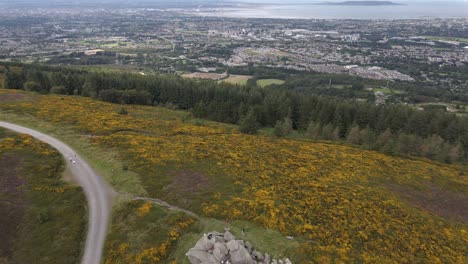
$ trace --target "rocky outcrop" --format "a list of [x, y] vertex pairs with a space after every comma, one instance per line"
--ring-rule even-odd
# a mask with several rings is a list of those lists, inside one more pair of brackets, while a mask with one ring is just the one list
[[270, 255], [262, 253], [256, 250], [250, 242], [242, 240], [237, 240], [227, 229], [224, 233], [212, 232], [203, 235], [203, 237], [199, 239], [195, 246], [186, 253], [187, 256], [191, 264], [217, 264], [221, 263], [228, 264], [271, 264], [275, 263], [288, 264], [292, 264], [289, 259], [275, 259], [270, 257]]

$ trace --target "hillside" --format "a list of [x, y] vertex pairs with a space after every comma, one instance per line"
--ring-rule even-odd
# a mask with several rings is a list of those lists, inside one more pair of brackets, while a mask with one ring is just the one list
[[63, 161], [59, 153], [47, 145], [36, 140], [29, 136], [16, 134], [0, 128], [0, 224], [2, 232], [0, 232], [0, 263], [66, 263], [73, 264], [79, 262], [82, 252], [81, 243], [85, 240], [86, 226], [86, 217], [85, 198], [80, 188], [73, 186], [62, 181]]
[[[468, 213], [466, 202], [468, 195], [468, 184], [465, 166], [441, 164], [421, 159], [405, 159], [327, 142], [300, 141], [264, 136], [252, 136], [239, 133], [236, 126], [215, 123], [193, 118], [187, 112], [175, 111], [156, 107], [124, 106], [129, 114], [119, 114], [122, 105], [106, 103], [80, 97], [43, 95], [9, 90], [0, 90], [0, 119], [11, 120], [37, 127], [47, 127], [55, 129], [57, 135], [81, 148], [95, 164], [103, 164], [106, 158], [112, 157], [118, 165], [101, 167], [107, 179], [121, 193], [158, 198], [209, 219], [218, 219], [226, 222], [247, 221], [268, 230], [275, 230], [295, 237], [295, 246], [286, 252], [294, 263], [330, 262], [345, 261], [379, 263], [397, 261], [405, 263], [426, 262], [464, 263], [468, 241], [467, 227]], [[113, 250], [118, 251], [121, 245], [131, 242], [133, 252], [145, 252], [151, 242], [138, 242], [139, 236], [128, 236], [123, 233], [116, 238]], [[192, 221], [199, 227], [201, 220], [179, 219], [175, 216], [165, 215], [170, 219], [161, 226], [177, 226], [179, 222]], [[135, 216], [124, 216], [120, 218], [133, 223], [140, 229], [151, 223], [135, 221]], [[175, 259], [178, 248], [174, 243], [164, 258]], [[179, 225], [177, 238], [185, 236]], [[133, 211], [122, 206], [121, 212], [137, 213]], [[131, 208], [140, 208], [144, 203], [136, 203]], [[194, 228], [190, 232], [202, 232], [203, 228]], [[95, 150], [94, 156], [88, 153], [89, 149]], [[121, 227], [119, 232], [125, 232], [126, 228]], [[151, 217], [146, 221], [156, 221]]]

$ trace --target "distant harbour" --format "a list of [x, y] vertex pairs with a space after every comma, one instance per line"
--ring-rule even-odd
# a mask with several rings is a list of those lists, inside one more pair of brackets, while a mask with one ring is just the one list
[[302, 4], [293, 5], [285, 4], [281, 5], [277, 4], [268, 4], [251, 6], [247, 5], [242, 5], [236, 8], [230, 7], [224, 8], [191, 10], [189, 13], [204, 16], [234, 17], [245, 18], [272, 18], [295, 19], [417, 19], [440, 18], [468, 18], [468, 3], [459, 2], [435, 3], [403, 3], [404, 4], [384, 5], [336, 5], [310, 4], [306, 5]]

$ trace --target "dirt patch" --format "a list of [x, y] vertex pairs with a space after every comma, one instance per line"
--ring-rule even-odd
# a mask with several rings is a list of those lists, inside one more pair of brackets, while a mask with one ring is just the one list
[[390, 190], [420, 209], [428, 211], [448, 219], [468, 223], [468, 195], [464, 193], [450, 191], [444, 190], [439, 187], [428, 183], [425, 191], [419, 190], [409, 187], [397, 185], [393, 185], [387, 186]]
[[28, 95], [20, 93], [3, 93], [1, 94], [0, 95], [0, 102], [16, 102], [27, 101], [31, 99], [32, 98]]
[[2, 154], [0, 157], [0, 223], [1, 230], [0, 235], [0, 260], [5, 257], [8, 264], [8, 257], [13, 253], [13, 242], [17, 235], [17, 227], [20, 222], [24, 212], [24, 207], [25, 205], [23, 200], [21, 187], [26, 183], [17, 173], [17, 169], [21, 166], [22, 161], [19, 157]]
[[206, 175], [200, 172], [190, 171], [178, 171], [171, 173], [173, 176], [173, 183], [169, 187], [176, 190], [181, 193], [188, 193], [190, 194], [198, 191], [208, 187], [208, 181]]

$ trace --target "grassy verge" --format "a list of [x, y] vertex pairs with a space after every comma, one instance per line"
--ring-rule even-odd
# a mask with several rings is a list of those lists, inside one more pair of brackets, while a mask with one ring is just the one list
[[2, 230], [0, 234], [0, 263], [79, 263], [85, 238], [87, 217], [85, 197], [81, 189], [61, 181], [64, 164], [62, 157], [53, 149], [47, 145], [35, 140], [28, 136], [15, 134], [4, 130], [0, 130], [0, 225]]

